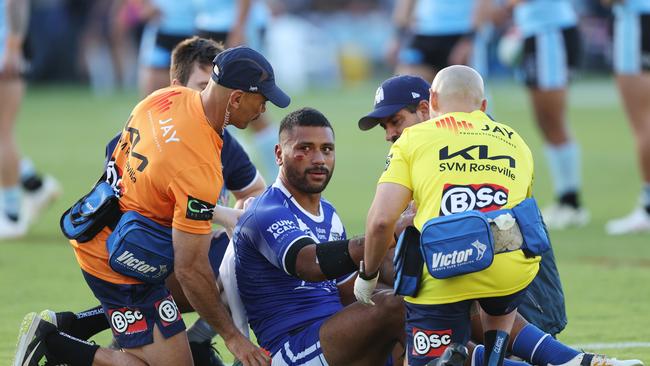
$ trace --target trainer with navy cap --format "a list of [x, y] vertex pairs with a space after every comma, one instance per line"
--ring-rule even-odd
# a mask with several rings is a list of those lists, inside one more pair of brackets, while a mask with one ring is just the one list
[[379, 87], [376, 92], [374, 102], [374, 110], [359, 120], [358, 125], [361, 130], [369, 130], [378, 124], [384, 128], [386, 133], [385, 140], [391, 142], [395, 142], [404, 129], [415, 124], [429, 119], [429, 92], [430, 84], [420, 77], [407, 75], [395, 76], [384, 81]]
[[[208, 255], [212, 234], [213, 211], [223, 184], [221, 154], [223, 130], [229, 123], [242, 129], [265, 112], [267, 99], [282, 109], [290, 104], [290, 98], [276, 86], [272, 67], [261, 54], [247, 47], [227, 49], [215, 58], [212, 78], [201, 92], [178, 85], [158, 90], [148, 96], [135, 107], [120, 137], [120, 144], [112, 152], [105, 176], [119, 196], [119, 209], [122, 213], [139, 214], [143, 227], [162, 226], [171, 232], [171, 238], [164, 237], [165, 243], [152, 248], [152, 233], [141, 229], [139, 238], [129, 243], [152, 253], [163, 250], [172, 250], [159, 260], [129, 252], [131, 263], [146, 263], [149, 268], [172, 268], [180, 286], [191, 306], [221, 335], [228, 350], [245, 366], [267, 366], [270, 362], [268, 355], [239, 332], [222, 303]], [[124, 256], [108, 252], [107, 242], [121, 241], [124, 224], [107, 220], [96, 223], [109, 227], [81, 245], [75, 240], [71, 242], [85, 281], [101, 304], [118, 344], [125, 352], [99, 347], [58, 331], [55, 318], [33, 313], [27, 314], [21, 324], [13, 366], [27, 366], [68, 364], [81, 366], [124, 365], [191, 366], [193, 362], [183, 321], [178, 308], [164, 282], [144, 278], [121, 264]], [[168, 271], [155, 278], [165, 278]]]

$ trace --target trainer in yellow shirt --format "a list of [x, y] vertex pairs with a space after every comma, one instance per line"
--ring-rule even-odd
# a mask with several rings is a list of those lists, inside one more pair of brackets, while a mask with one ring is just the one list
[[[430, 109], [433, 119], [406, 129], [390, 150], [367, 220], [364, 262], [361, 273], [355, 284], [355, 294], [361, 302], [369, 302], [379, 265], [392, 241], [392, 231], [399, 216], [412, 198], [418, 207], [414, 223], [418, 231], [432, 218], [473, 210], [486, 211], [511, 208], [530, 196], [533, 177], [533, 160], [529, 149], [521, 137], [511, 127], [492, 121], [484, 112], [487, 103], [483, 95], [483, 83], [479, 74], [469, 67], [456, 65], [441, 70], [432, 83]], [[472, 300], [478, 300], [487, 321], [485, 337], [486, 351], [495, 343], [506, 341], [523, 291], [534, 278], [538, 270], [539, 257], [527, 258], [521, 250], [494, 255], [493, 263], [484, 270], [444, 279], [433, 278], [425, 267], [422, 273], [419, 291], [415, 297], [407, 297], [407, 332], [409, 365], [423, 365], [440, 356], [445, 347], [451, 343], [465, 344], [469, 338], [469, 310]], [[496, 360], [502, 359], [502, 354], [496, 354]]]

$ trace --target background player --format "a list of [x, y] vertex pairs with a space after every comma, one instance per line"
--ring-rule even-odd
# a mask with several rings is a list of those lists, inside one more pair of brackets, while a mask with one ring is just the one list
[[567, 88], [571, 71], [577, 66], [580, 50], [580, 41], [577, 26], [577, 17], [570, 0], [511, 0], [508, 6], [514, 6], [514, 22], [524, 38], [523, 58], [521, 70], [530, 96], [535, 119], [545, 141], [545, 151], [551, 174], [557, 202], [543, 210], [544, 218], [548, 227], [552, 229], [562, 229], [573, 226], [584, 226], [589, 220], [589, 214], [582, 206], [580, 198], [581, 182], [581, 168], [579, 147], [569, 130], [567, 122]]
[[25, 86], [23, 76], [26, 69], [23, 51], [25, 35], [29, 20], [30, 0], [1, 0], [0, 5], [0, 240], [18, 238], [25, 235], [29, 224], [35, 221], [37, 217], [61, 192], [58, 182], [52, 177], [42, 177], [37, 174], [30, 160], [25, 158], [21, 159], [15, 135], [15, 128], [17, 116], [23, 98]]
[[650, 231], [650, 106], [647, 101], [650, 90], [650, 0], [625, 0], [615, 1], [614, 12], [615, 16], [614, 39], [614, 64], [617, 84], [624, 103], [624, 107], [635, 137], [637, 154], [639, 161], [643, 184], [640, 200], [640, 206], [628, 216], [608, 222], [606, 226], [607, 232], [612, 235]]
[[140, 60], [139, 81], [141, 95], [147, 95], [160, 88], [168, 86], [169, 80], [169, 70], [172, 50], [181, 41], [192, 36], [195, 32], [194, 23], [195, 9], [192, 1], [162, 0], [139, 0], [142, 2], [143, 16], [147, 21], [141, 41], [139, 56]]
[[274, 153], [281, 169], [277, 181], [263, 193], [241, 217], [233, 238], [236, 254], [236, 273], [238, 285], [250, 324], [260, 344], [271, 352], [273, 358], [272, 365], [384, 365], [394, 344], [402, 339], [403, 308], [401, 299], [386, 292], [377, 294], [372, 299], [379, 305], [371, 310], [359, 303], [348, 304], [352, 301], [351, 284], [363, 246], [363, 239], [347, 239], [344, 227], [333, 206], [321, 197], [334, 171], [335, 161], [334, 133], [328, 120], [319, 112], [309, 107], [289, 113], [282, 121], [280, 128], [280, 141]]

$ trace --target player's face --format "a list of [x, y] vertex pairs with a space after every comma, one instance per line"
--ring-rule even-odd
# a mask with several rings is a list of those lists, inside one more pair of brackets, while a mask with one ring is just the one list
[[281, 168], [289, 183], [297, 190], [306, 193], [321, 193], [327, 186], [333, 173], [335, 164], [335, 149], [333, 131], [326, 127], [302, 127], [298, 126], [289, 131], [281, 143]]
[[202, 91], [206, 87], [211, 76], [212, 67], [208, 65], [209, 66], [205, 66], [198, 64], [200, 63], [195, 62], [192, 67], [192, 70], [185, 86], [198, 91]]
[[258, 119], [261, 115], [261, 114], [265, 112], [267, 99], [262, 94], [254, 93], [249, 93], [240, 91], [236, 91], [237, 93], [241, 93], [238, 97], [238, 108], [231, 108], [230, 111], [231, 115], [230, 116], [229, 123], [240, 129], [245, 129], [251, 121]]
[[379, 124], [385, 131], [385, 140], [394, 143], [401, 135], [404, 129], [423, 121], [417, 112], [410, 112], [405, 108], [391, 116], [381, 119]]

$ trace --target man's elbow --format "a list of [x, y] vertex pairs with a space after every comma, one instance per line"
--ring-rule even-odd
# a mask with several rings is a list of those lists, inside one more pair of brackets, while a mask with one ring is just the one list
[[378, 215], [370, 219], [367, 226], [368, 230], [375, 233], [382, 232], [389, 232], [393, 230], [395, 225], [395, 220], [392, 220], [382, 215]]

